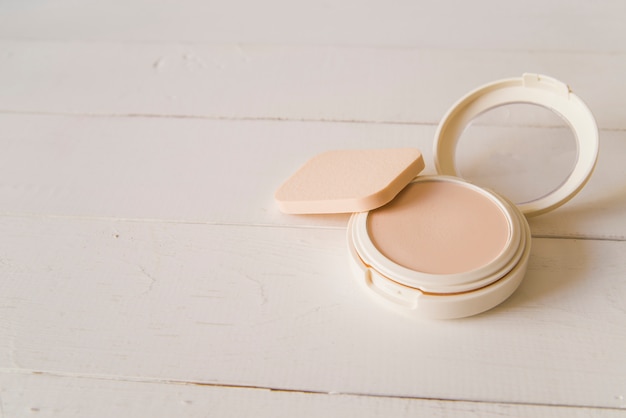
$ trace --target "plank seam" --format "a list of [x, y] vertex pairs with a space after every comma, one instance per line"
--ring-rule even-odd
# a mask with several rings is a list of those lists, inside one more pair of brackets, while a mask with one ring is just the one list
[[171, 119], [183, 119], [218, 121], [227, 121], [240, 122], [244, 121], [259, 122], [294, 122], [317, 123], [365, 124], [399, 125], [420, 126], [437, 126], [438, 122], [412, 122], [398, 121], [347, 119], [305, 118], [271, 117], [256, 117], [252, 116], [246, 117], [215, 116], [203, 115], [193, 115], [146, 113], [96, 113], [90, 112], [84, 113], [62, 112], [34, 111], [24, 111], [5, 109], [0, 109], [0, 114], [40, 116], [75, 117], [104, 118]]
[[[156, 218], [134, 218], [107, 216], [64, 215], [45, 214], [0, 212], [0, 217], [14, 218], [39, 219], [56, 219], [84, 221], [122, 222], [135, 223], [153, 223], [208, 226], [229, 227], [270, 228], [303, 229], [334, 230], [345, 230], [347, 226], [336, 226], [314, 225], [292, 225], [270, 224], [256, 224], [217, 222], [193, 220], [160, 219]], [[532, 238], [545, 239], [566, 239], [596, 241], [621, 242], [626, 241], [626, 237], [612, 236], [606, 236], [564, 235], [532, 234]]]
[[530, 406], [564, 408], [583, 408], [613, 411], [624, 411], [623, 407], [616, 407], [580, 404], [579, 405], [555, 404], [535, 402], [496, 401], [426, 397], [422, 397], [368, 393], [344, 392], [328, 392], [322, 391], [271, 387], [258, 385], [248, 385], [184, 380], [126, 376], [100, 375], [94, 375], [75, 373], [67, 373], [50, 371], [7, 369], [0, 369], [0, 373], [9, 374], [19, 374], [24, 375], [29, 374], [65, 378], [87, 379], [152, 384], [164, 384], [194, 386], [218, 388], [260, 390], [264, 391], [313, 395], [347, 396], [356, 397], [423, 401], [444, 402], [460, 402], [480, 404]]
[[[408, 121], [380, 120], [349, 119], [305, 118], [272, 117], [264, 116], [254, 117], [256, 116], [242, 117], [197, 115], [166, 114], [150, 113], [100, 113], [90, 112], [84, 113], [62, 112], [34, 111], [24, 111], [5, 109], [0, 109], [0, 114], [15, 115], [46, 116], [92, 118], [117, 118], [121, 119], [126, 118], [131, 119], [135, 118], [140, 119], [181, 119], [240, 122], [244, 121], [257, 122], [333, 123], [342, 124], [367, 124], [409, 126], [423, 126], [436, 127], [439, 122], [433, 121], [422, 122]], [[569, 129], [565, 126], [560, 125], [516, 124], [498, 125], [494, 124], [481, 123], [474, 126], [492, 127], [523, 128], [546, 129]], [[600, 132], [626, 132], [626, 127], [624, 128], [599, 128]]]

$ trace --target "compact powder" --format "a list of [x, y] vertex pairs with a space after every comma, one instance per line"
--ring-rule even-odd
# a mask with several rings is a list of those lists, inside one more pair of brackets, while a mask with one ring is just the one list
[[367, 228], [372, 241], [377, 249], [386, 257], [397, 264], [416, 271], [432, 274], [455, 274], [471, 271], [485, 266], [498, 257], [505, 248], [510, 236], [509, 221], [496, 201], [467, 185], [450, 181], [433, 181], [411, 182], [395, 199], [385, 206], [368, 213]]

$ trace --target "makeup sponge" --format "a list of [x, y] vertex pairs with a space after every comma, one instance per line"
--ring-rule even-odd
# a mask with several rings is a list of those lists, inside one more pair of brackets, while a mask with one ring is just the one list
[[298, 214], [346, 213], [369, 211], [390, 202], [424, 167], [423, 159], [419, 150], [412, 148], [395, 149], [343, 150], [330, 151], [318, 155], [309, 160], [276, 191], [275, 198], [279, 208], [283, 213]]

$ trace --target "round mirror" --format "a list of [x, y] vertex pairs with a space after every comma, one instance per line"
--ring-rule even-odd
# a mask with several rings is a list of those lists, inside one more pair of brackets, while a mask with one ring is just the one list
[[523, 103], [514, 103], [496, 107], [482, 113], [468, 125], [458, 140], [455, 157], [456, 165], [461, 177], [473, 183], [497, 192], [517, 204], [531, 202], [547, 195], [561, 186], [571, 174], [576, 162], [578, 150], [575, 135], [569, 124], [553, 111], [538, 105]]

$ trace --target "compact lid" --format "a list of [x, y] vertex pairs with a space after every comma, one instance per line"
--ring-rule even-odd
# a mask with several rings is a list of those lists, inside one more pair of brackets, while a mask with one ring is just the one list
[[581, 190], [589, 178], [596, 164], [599, 144], [598, 131], [594, 117], [582, 100], [576, 96], [566, 84], [547, 76], [535, 74], [525, 74], [521, 77], [500, 80], [485, 85], [469, 93], [452, 106], [440, 123], [435, 136], [434, 155], [437, 172], [445, 175], [458, 176], [455, 161], [455, 151], [460, 136], [473, 119], [486, 111], [502, 105], [517, 103], [526, 103], [540, 105], [553, 111], [564, 119], [573, 130], [577, 144], [577, 158], [571, 174], [557, 189], [547, 195], [526, 203], [518, 204], [519, 209], [528, 216], [537, 215], [551, 210], [565, 203]]
[[414, 178], [424, 169], [424, 163], [420, 151], [413, 148], [396, 149], [342, 150], [329, 151], [318, 155], [309, 160], [276, 191], [275, 198], [280, 210], [285, 213], [298, 214], [346, 213], [368, 211], [388, 203]]

